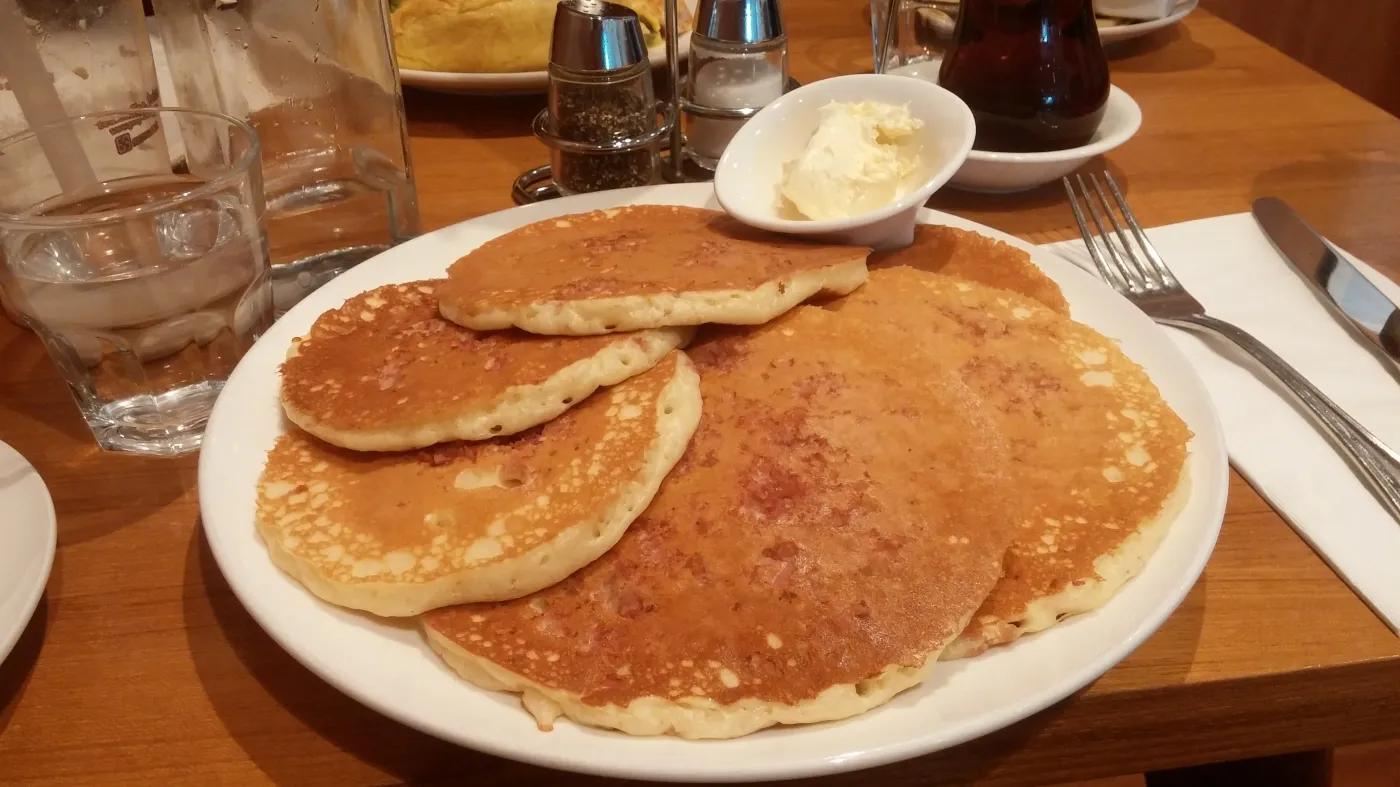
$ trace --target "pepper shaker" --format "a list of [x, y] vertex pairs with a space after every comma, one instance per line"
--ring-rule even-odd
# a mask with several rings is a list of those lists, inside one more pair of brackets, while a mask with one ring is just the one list
[[599, 0], [561, 0], [555, 14], [550, 55], [547, 108], [535, 119], [534, 132], [551, 150], [551, 166], [554, 181], [562, 195], [657, 183], [659, 172], [659, 140], [671, 124], [659, 122], [649, 63], [638, 16], [626, 6]]
[[729, 142], [748, 117], [783, 94], [788, 80], [788, 46], [778, 0], [700, 0], [690, 50], [691, 69], [685, 92], [686, 139], [691, 159], [707, 169], [713, 169]]

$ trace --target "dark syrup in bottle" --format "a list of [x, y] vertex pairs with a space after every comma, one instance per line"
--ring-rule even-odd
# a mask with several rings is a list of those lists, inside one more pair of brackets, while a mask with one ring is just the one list
[[940, 71], [940, 84], [961, 97], [971, 107], [977, 126], [975, 149], [1018, 152], [1056, 150], [1087, 144], [1100, 123], [1109, 91], [1108, 67], [1098, 35], [1091, 0], [962, 0], [952, 49], [944, 59]]

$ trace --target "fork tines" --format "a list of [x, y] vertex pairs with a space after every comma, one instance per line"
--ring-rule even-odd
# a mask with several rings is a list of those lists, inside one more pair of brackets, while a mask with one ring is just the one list
[[1110, 200], [1097, 175], [1090, 173], [1087, 185], [1083, 175], [1066, 176], [1062, 180], [1074, 215], [1091, 257], [1101, 276], [1117, 290], [1135, 294], [1142, 294], [1176, 288], [1180, 286], [1148, 239], [1111, 173], [1105, 170], [1102, 175], [1112, 196]]

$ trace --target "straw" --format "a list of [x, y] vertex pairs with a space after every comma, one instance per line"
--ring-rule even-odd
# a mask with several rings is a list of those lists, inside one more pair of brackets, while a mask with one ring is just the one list
[[[41, 57], [16, 0], [0, 0], [0, 74], [6, 77], [29, 127], [33, 132], [63, 193], [70, 196], [97, 194], [100, 184], [73, 125], [67, 123], [68, 113], [59, 96], [51, 75]], [[154, 259], [159, 255], [155, 239], [130, 225], [123, 225], [123, 231], [131, 245], [144, 256]], [[85, 254], [74, 261], [84, 276], [91, 276], [99, 273]], [[100, 247], [102, 243], [98, 237], [85, 235], [80, 245]], [[101, 259], [101, 254], [94, 254], [93, 259]]]
[[6, 77], [29, 127], [34, 129], [40, 145], [62, 189], [68, 192], [85, 192], [96, 186], [97, 178], [73, 128], [63, 122], [68, 116], [50, 75], [28, 30], [28, 26], [16, 0], [0, 0], [0, 73]]
[[677, 182], [683, 180], [684, 149], [682, 136], [681, 113], [682, 86], [680, 80], [679, 43], [678, 45], [679, 14], [676, 0], [666, 0], [664, 6], [664, 23], [666, 30], [666, 50], [671, 86], [670, 102], [673, 127], [670, 134], [671, 154], [670, 162], [671, 172], [670, 180]]
[[876, 60], [873, 71], [877, 74], [882, 74], [886, 73], [888, 55], [892, 44], [894, 28], [898, 20], [900, 8], [900, 0], [889, 0], [876, 53]]

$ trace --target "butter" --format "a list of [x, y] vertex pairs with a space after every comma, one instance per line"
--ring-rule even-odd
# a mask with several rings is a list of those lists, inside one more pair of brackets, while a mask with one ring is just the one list
[[912, 178], [921, 167], [917, 134], [923, 123], [911, 115], [907, 106], [865, 101], [860, 102], [831, 102], [821, 108], [818, 126], [800, 156], [786, 165], [780, 189], [781, 196], [800, 217], [815, 220], [846, 218], [881, 208], [909, 192]]

